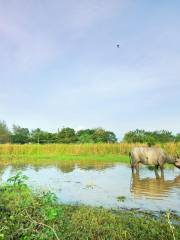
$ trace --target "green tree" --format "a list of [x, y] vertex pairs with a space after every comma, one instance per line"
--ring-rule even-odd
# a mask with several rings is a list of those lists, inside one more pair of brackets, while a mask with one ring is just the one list
[[77, 138], [79, 143], [92, 143], [94, 142], [93, 137], [93, 135], [95, 131], [94, 129], [85, 129], [83, 130], [79, 130], [77, 133]]
[[113, 143], [117, 142], [117, 140], [116, 136], [113, 132], [104, 130], [105, 129], [99, 128], [95, 128], [97, 129], [87, 129], [78, 131], [77, 134], [78, 142], [83, 143], [101, 143], [99, 142], [106, 143]]
[[178, 133], [177, 135], [176, 133], [175, 140], [176, 142], [180, 142], [180, 133]]
[[45, 143], [43, 144], [48, 143], [52, 143], [57, 142], [57, 134], [50, 133], [45, 131], [43, 131], [39, 128], [36, 129], [31, 131], [31, 142], [34, 143], [40, 143], [42, 144]]
[[57, 141], [60, 143], [75, 143], [77, 141], [77, 137], [74, 129], [70, 128], [66, 127], [68, 128], [62, 128], [60, 132], [58, 132], [57, 137]]
[[175, 140], [175, 138], [171, 132], [165, 130], [157, 131], [152, 131], [154, 132], [142, 130], [136, 129], [138, 130], [127, 132], [124, 136], [124, 141], [130, 143], [135, 143], [137, 142], [142, 143], [146, 143], [150, 146], [155, 144], [156, 143], [162, 143], [171, 142]]
[[172, 133], [172, 132], [164, 130], [160, 130], [162, 131], [157, 131], [153, 132], [153, 134], [156, 139], [156, 141], [162, 143], [171, 142], [175, 140], [175, 138]]
[[109, 143], [116, 143], [117, 141], [117, 139], [115, 133], [110, 131], [106, 131], [106, 142]]
[[10, 142], [10, 132], [5, 122], [6, 121], [0, 121], [0, 143], [6, 143]]
[[146, 132], [143, 130], [136, 129], [135, 131], [130, 131], [126, 133], [124, 137], [124, 141], [130, 143], [135, 143], [137, 142], [142, 143], [146, 142]]
[[147, 143], [149, 147], [153, 146], [154, 144], [155, 146], [156, 140], [150, 133], [149, 135], [147, 135], [145, 139], [145, 143]]
[[112, 143], [117, 141], [116, 137], [114, 133], [109, 131], [105, 131], [105, 130], [101, 128], [97, 128], [97, 130], [96, 128], [93, 134], [93, 141], [96, 143], [102, 142], [103, 143]]
[[13, 125], [13, 128], [12, 141], [14, 143], [24, 144], [29, 142], [30, 140], [30, 133], [28, 128], [21, 128], [21, 127], [17, 125]]
[[42, 132], [40, 128], [38, 128], [36, 129], [31, 131], [31, 135], [30, 140], [32, 143], [40, 143], [40, 139], [41, 139]]

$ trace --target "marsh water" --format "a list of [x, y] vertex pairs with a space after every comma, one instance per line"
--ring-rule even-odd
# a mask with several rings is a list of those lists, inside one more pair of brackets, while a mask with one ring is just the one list
[[162, 211], [172, 210], [180, 214], [180, 170], [175, 168], [169, 169], [165, 169], [164, 173], [164, 177], [157, 177], [154, 171], [142, 166], [139, 173], [132, 175], [130, 167], [127, 165], [118, 163], [89, 162], [69, 162], [55, 162], [50, 164], [12, 165], [0, 166], [0, 181], [4, 182], [11, 176], [15, 175], [20, 170], [29, 177], [28, 183], [30, 187], [38, 191], [51, 191], [56, 194], [60, 202], [73, 204], [80, 203], [95, 206], [102, 206], [108, 208], [135, 208], [143, 210]]

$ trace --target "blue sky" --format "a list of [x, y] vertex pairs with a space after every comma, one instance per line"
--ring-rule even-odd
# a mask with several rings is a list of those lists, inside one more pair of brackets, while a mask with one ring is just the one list
[[[127, 0], [75, 0], [32, 0], [28, 1], [20, 0], [0, 0], [0, 119], [6, 121], [9, 126], [15, 123], [25, 127], [33, 128], [40, 127], [45, 130], [55, 131], [64, 126], [69, 126], [75, 129], [101, 127], [114, 131], [118, 136], [122, 136], [124, 132], [138, 128], [149, 130], [165, 129], [180, 133], [180, 6], [180, 1], [173, 1], [161, 0], [157, 1]], [[121, 47], [116, 47], [117, 42]]]

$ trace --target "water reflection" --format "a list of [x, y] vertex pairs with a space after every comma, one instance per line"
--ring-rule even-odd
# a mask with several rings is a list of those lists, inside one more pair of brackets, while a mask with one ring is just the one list
[[[56, 161], [52, 162], [44, 161], [36, 162], [26, 164], [4, 165], [0, 167], [0, 180], [5, 181], [10, 177], [16, 174], [20, 170], [29, 177], [28, 185], [39, 190], [49, 190], [55, 193], [59, 199], [61, 201], [65, 203], [80, 203], [111, 208], [117, 208], [121, 207], [130, 208], [137, 208], [157, 211], [171, 209], [180, 213], [180, 207], [179, 203], [180, 197], [180, 171], [177, 169], [165, 170], [164, 175], [160, 176], [151, 171], [147, 168], [142, 168], [139, 174], [132, 174], [129, 166], [122, 164], [98, 161]], [[123, 202], [117, 201], [117, 197], [124, 196], [126, 200]]]
[[169, 192], [173, 189], [176, 188], [180, 188], [180, 176], [176, 176], [174, 179], [170, 180], [166, 180], [164, 176], [165, 175], [163, 175], [153, 178], [145, 177], [147, 178], [141, 178], [139, 173], [135, 173], [137, 174], [132, 174], [132, 180], [130, 189], [132, 193], [133, 193], [135, 197], [139, 197], [139, 198], [143, 197], [150, 198], [161, 198], [168, 197]]
[[98, 171], [103, 170], [107, 168], [113, 167], [115, 164], [115, 163], [104, 161], [106, 162], [100, 161], [82, 161], [53, 161], [52, 163], [52, 159], [50, 162], [45, 160], [42, 164], [42, 161], [35, 161], [27, 163], [29, 162], [25, 160], [24, 159], [24, 163], [18, 163], [18, 162], [14, 164], [6, 164], [0, 165], [0, 174], [1, 176], [1, 171], [4, 171], [2, 170], [8, 167], [6, 166], [12, 166], [14, 172], [21, 170], [21, 171], [25, 170], [28, 166], [32, 168], [36, 171], [38, 171], [43, 168], [46, 167], [55, 167], [60, 170], [64, 173], [68, 173], [73, 172], [75, 168], [79, 167], [80, 169], [89, 170], [96, 170]]

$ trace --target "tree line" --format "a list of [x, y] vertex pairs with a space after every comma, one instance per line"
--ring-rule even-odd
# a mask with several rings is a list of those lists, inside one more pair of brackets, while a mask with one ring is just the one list
[[36, 143], [42, 144], [47, 143], [101, 143], [113, 143], [117, 142], [117, 140], [116, 136], [113, 132], [102, 129], [104, 128], [87, 129], [76, 131], [73, 128], [65, 127], [55, 133], [44, 131], [39, 128], [30, 131], [28, 128], [24, 128], [17, 125], [13, 125], [12, 130], [11, 132], [4, 121], [0, 121], [0, 143], [15, 143], [17, 144]]
[[123, 140], [128, 143], [146, 143], [150, 146], [155, 144], [158, 143], [176, 142], [180, 142], [180, 133], [174, 134], [172, 134], [172, 132], [164, 130], [158, 131], [150, 131], [140, 130], [138, 129], [134, 131], [130, 131], [125, 134]]
[[[50, 143], [117, 143], [117, 138], [114, 132], [105, 130], [104, 128], [87, 129], [76, 131], [73, 128], [65, 127], [58, 131], [54, 133], [44, 131], [39, 128], [30, 131], [28, 128], [24, 128], [17, 125], [13, 125], [11, 131], [8, 127], [5, 121], [0, 121], [0, 144], [7, 143], [25, 144], [28, 143], [37, 143], [41, 144]], [[159, 143], [176, 142], [180, 142], [180, 133], [174, 135], [172, 132], [164, 130], [158, 131], [148, 131], [142, 130], [136, 129], [138, 130], [126, 132], [124, 136], [122, 141], [129, 143], [146, 143], [150, 146]]]

